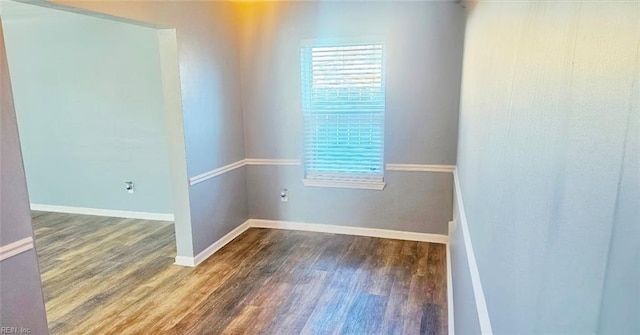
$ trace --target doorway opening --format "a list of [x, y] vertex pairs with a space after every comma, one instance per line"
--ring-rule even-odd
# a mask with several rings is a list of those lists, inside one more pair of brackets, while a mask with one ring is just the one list
[[173, 29], [92, 14], [46, 7], [46, 3], [38, 5], [7, 1], [2, 3], [2, 21], [16, 114], [32, 212], [34, 233], [51, 333], [69, 333], [76, 319], [95, 312], [91, 307], [128, 294], [118, 290], [122, 281], [140, 280], [146, 270], [172, 266], [177, 250], [191, 250], [189, 207], [176, 33]]

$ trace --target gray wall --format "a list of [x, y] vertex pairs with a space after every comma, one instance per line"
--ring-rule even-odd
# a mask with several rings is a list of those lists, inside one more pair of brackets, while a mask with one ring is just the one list
[[455, 333], [460, 335], [473, 334], [482, 334], [482, 330], [478, 313], [471, 276], [471, 270], [469, 266], [469, 259], [467, 255], [468, 251], [462, 230], [461, 215], [461, 207], [458, 203], [458, 198], [454, 187], [453, 210], [453, 221], [449, 228], [449, 260], [451, 267], [451, 283], [448, 283], [452, 289], [453, 301], [448, 302], [453, 304], [453, 324]]
[[452, 277], [451, 287], [453, 292], [454, 324], [455, 334], [464, 335], [482, 334], [481, 328], [476, 304], [474, 298], [473, 286], [471, 276], [463, 233], [456, 215], [458, 215], [456, 206], [454, 203], [454, 224], [449, 232], [450, 262]]
[[[424, 2], [269, 2], [239, 5], [243, 26], [240, 46], [242, 57], [242, 88], [246, 154], [248, 158], [293, 159], [302, 157], [302, 122], [300, 82], [300, 42], [305, 39], [356, 38], [369, 37], [378, 38], [386, 44], [386, 90], [385, 163], [455, 164], [456, 139], [464, 23], [464, 10], [453, 2], [428, 3]], [[302, 186], [303, 166], [248, 166], [249, 211], [252, 218], [298, 221], [371, 227], [446, 234], [446, 224], [450, 220], [452, 179], [449, 174], [386, 171], [387, 188], [383, 191], [333, 189]], [[279, 202], [279, 190], [286, 187], [290, 192], [288, 204]]]
[[[88, 16], [11, 2], [6, 2], [3, 11], [9, 63], [13, 80], [14, 94], [31, 203], [39, 204], [159, 213], [172, 213], [170, 174], [166, 132], [164, 125], [164, 113], [162, 84], [157, 33], [155, 29], [95, 18]], [[124, 181], [134, 181], [135, 193], [130, 195], [124, 188]]]
[[600, 331], [613, 334], [635, 333], [638, 328], [638, 182], [638, 59], [640, 40], [640, 3], [540, 3], [500, 3], [480, 2], [468, 15], [466, 32], [457, 165], [468, 223], [493, 329], [496, 334], [586, 334]]
[[215, 223], [211, 225], [203, 225], [194, 236], [194, 249], [202, 251], [226, 234], [248, 219], [248, 210], [246, 186], [246, 168], [242, 167], [231, 171], [218, 177], [209, 180], [191, 187], [191, 196], [199, 198], [212, 199], [208, 202], [192, 203], [192, 210], [202, 214], [200, 215]]
[[[17, 126], [6, 57], [2, 21], [0, 17], [0, 144], [0, 246], [4, 246], [33, 235], [26, 183], [18, 135]], [[38, 265], [35, 250], [32, 249], [6, 259], [0, 262], [0, 327], [18, 327], [29, 328], [32, 334], [48, 334], [47, 322]]]
[[[614, 224], [610, 244], [610, 249], [600, 319], [599, 332], [603, 334], [640, 334], [640, 243], [638, 243], [640, 235], [640, 57], [636, 57], [634, 88], [631, 98], [632, 103], [627, 124], [627, 135], [623, 160], [623, 164], [618, 186], [618, 198]], [[640, 53], [640, 44], [637, 51]]]
[[[387, 173], [385, 177], [387, 185], [384, 191], [377, 191], [353, 189], [313, 188], [306, 187], [302, 184], [303, 174], [301, 166], [249, 166], [247, 178], [250, 214], [251, 218], [328, 224], [441, 234], [447, 234], [446, 223], [451, 220], [452, 177], [449, 173], [427, 173], [421, 172]], [[279, 192], [283, 187], [288, 189], [288, 202], [280, 202]]]
[[[74, 8], [148, 23], [158, 27], [174, 28], [176, 35], [180, 82], [186, 156], [186, 168], [189, 178], [245, 158], [239, 68], [238, 31], [238, 17], [233, 4], [224, 2], [148, 2], [130, 1], [120, 2], [98, 1], [74, 1], [55, 0], [55, 5], [66, 5]], [[229, 228], [238, 226], [248, 218], [245, 169], [241, 169], [237, 174], [225, 174], [190, 187], [188, 192], [189, 212], [179, 216], [176, 210], [176, 229], [181, 226], [178, 222], [183, 221], [191, 227], [184, 230], [188, 234], [178, 241], [178, 255], [187, 257], [195, 255], [227, 233]], [[227, 206], [219, 199], [237, 199], [235, 206]], [[221, 215], [212, 215], [226, 210], [231, 211]]]

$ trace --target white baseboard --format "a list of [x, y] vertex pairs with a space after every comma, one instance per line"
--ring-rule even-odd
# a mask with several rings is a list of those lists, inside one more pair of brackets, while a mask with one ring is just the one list
[[492, 335], [493, 333], [485, 297], [473, 248], [464, 206], [459, 178], [456, 170], [454, 170], [454, 192], [458, 210], [457, 216], [456, 229], [461, 229], [465, 246], [467, 259], [473, 290], [476, 307], [480, 326], [481, 334], [486, 335]]
[[320, 224], [270, 220], [250, 219], [251, 227], [260, 228], [285, 229], [294, 230], [317, 232], [363, 236], [384, 238], [404, 240], [427, 242], [448, 244], [448, 236], [444, 235], [401, 231], [372, 228]]
[[[447, 244], [446, 249], [447, 283], [447, 295], [448, 317], [448, 335], [455, 335], [454, 309], [453, 290], [453, 281], [452, 274], [451, 261], [450, 244]], [[449, 236], [451, 236], [452, 228], [454, 223], [452, 220], [448, 225]]]
[[194, 261], [195, 265], [198, 265], [227, 244], [247, 230], [250, 226], [250, 222], [248, 220], [230, 232], [201, 252], [197, 255], [195, 257]]
[[174, 264], [184, 266], [194, 267], [201, 263], [235, 238], [250, 228], [260, 228], [281, 229], [305, 231], [352, 235], [394, 239], [448, 244], [448, 236], [444, 235], [399, 231], [371, 228], [341, 226], [320, 224], [268, 220], [254, 219], [249, 219], [214, 243], [194, 257], [176, 256]]
[[189, 267], [194, 267], [196, 266], [195, 262], [195, 258], [193, 257], [180, 256], [176, 256], [175, 259], [175, 263], [173, 264], [177, 265]]
[[76, 207], [51, 205], [35, 204], [31, 204], [31, 210], [39, 211], [63, 213], [88, 215], [112, 217], [138, 219], [160, 221], [175, 221], [174, 215], [165, 213], [155, 213], [131, 211], [126, 211], [103, 209]]
[[227, 234], [215, 242], [194, 257], [176, 256], [174, 264], [183, 266], [194, 267], [198, 265], [234, 239], [250, 228], [250, 221], [252, 220], [247, 220], [242, 224], [237, 227]]

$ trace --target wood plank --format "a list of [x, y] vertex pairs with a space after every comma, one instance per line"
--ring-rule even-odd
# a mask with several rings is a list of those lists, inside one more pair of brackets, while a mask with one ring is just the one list
[[420, 242], [307, 232], [263, 229], [249, 229], [196, 268], [188, 268], [172, 265], [175, 254], [174, 230], [171, 223], [56, 213], [33, 212], [35, 234], [51, 334], [316, 334], [446, 334], [447, 328], [445, 245]]
[[388, 297], [386, 296], [375, 295], [366, 293], [360, 293], [349, 311], [342, 329], [342, 334], [379, 334], [381, 329], [385, 313], [385, 309]]

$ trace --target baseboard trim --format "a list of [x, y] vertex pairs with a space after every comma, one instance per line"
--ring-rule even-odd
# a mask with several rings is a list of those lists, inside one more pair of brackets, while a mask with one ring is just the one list
[[453, 173], [454, 169], [455, 169], [455, 165], [443, 165], [421, 164], [386, 164], [386, 170], [391, 171], [421, 172], [438, 172]]
[[183, 266], [194, 267], [198, 265], [204, 261], [227, 244], [237, 237], [250, 228], [250, 221], [252, 220], [248, 220], [234, 229], [212, 244], [194, 257], [176, 256], [174, 264]]
[[195, 262], [195, 258], [194, 257], [178, 256], [177, 256], [176, 255], [174, 264], [177, 265], [188, 267], [194, 267], [196, 266]]
[[254, 228], [262, 228], [281, 229], [305, 231], [350, 235], [374, 237], [415, 241], [428, 242], [448, 244], [448, 236], [445, 235], [400, 231], [372, 228], [320, 224], [270, 220], [254, 219], [250, 219], [250, 225]]
[[234, 239], [250, 228], [259, 228], [280, 229], [306, 231], [361, 236], [376, 237], [394, 239], [447, 244], [449, 239], [447, 235], [421, 233], [370, 228], [342, 226], [320, 224], [254, 219], [249, 219], [239, 226], [218, 240], [194, 257], [176, 256], [174, 264], [183, 266], [194, 267], [198, 265]]
[[12, 257], [34, 248], [33, 237], [27, 237], [22, 239], [0, 247], [0, 261], [4, 261], [4, 260]]
[[237, 227], [217, 241], [201, 252], [195, 256], [194, 263], [197, 265], [201, 263], [213, 254], [220, 249], [247, 230], [250, 226], [249, 220], [244, 222], [244, 223]]
[[[448, 335], [455, 335], [454, 309], [453, 288], [453, 278], [452, 274], [451, 261], [450, 244], [447, 244], [446, 249], [447, 283], [447, 295], [448, 317]], [[452, 227], [454, 223], [452, 220], [448, 225], [449, 236], [451, 236]]]
[[473, 289], [476, 306], [481, 332], [484, 335], [492, 335], [493, 333], [482, 285], [473, 248], [464, 207], [460, 184], [458, 174], [455, 169], [453, 173], [454, 179], [454, 191], [458, 208], [458, 225], [457, 229], [462, 229], [463, 239], [465, 246], [468, 263]]
[[175, 221], [174, 214], [130, 211], [126, 211], [103, 209], [79, 207], [64, 206], [37, 204], [31, 204], [31, 210], [40, 211], [62, 213], [76, 214], [100, 216], [137, 219], [160, 221]]

